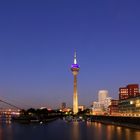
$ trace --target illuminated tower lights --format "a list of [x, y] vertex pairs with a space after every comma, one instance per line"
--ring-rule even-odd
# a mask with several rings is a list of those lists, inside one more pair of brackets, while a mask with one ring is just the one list
[[76, 52], [75, 50], [74, 57], [74, 62], [71, 66], [71, 70], [73, 74], [74, 78], [74, 85], [73, 98], [73, 114], [77, 114], [78, 112], [78, 100], [77, 87], [77, 76], [80, 69], [79, 65], [77, 63], [76, 56]]

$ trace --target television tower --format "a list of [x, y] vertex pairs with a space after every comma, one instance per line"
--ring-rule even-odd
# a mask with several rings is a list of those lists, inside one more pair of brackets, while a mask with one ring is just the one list
[[73, 114], [77, 114], [78, 112], [78, 100], [77, 87], [77, 76], [80, 69], [79, 65], [77, 64], [76, 55], [76, 50], [74, 53], [74, 62], [71, 66], [71, 70], [73, 74], [74, 78], [74, 86], [73, 99]]

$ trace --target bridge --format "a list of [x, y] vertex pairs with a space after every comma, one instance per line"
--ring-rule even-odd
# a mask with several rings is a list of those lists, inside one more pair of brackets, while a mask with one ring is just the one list
[[5, 104], [9, 106], [8, 108], [0, 108], [0, 118], [3, 117], [10, 118], [8, 117], [14, 116], [18, 116], [20, 114], [20, 110], [22, 110], [22, 109], [6, 101], [2, 100], [0, 100], [0, 102]]

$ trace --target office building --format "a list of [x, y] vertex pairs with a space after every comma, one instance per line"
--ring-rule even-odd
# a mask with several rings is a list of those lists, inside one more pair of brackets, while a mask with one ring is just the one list
[[104, 101], [108, 96], [108, 91], [106, 90], [100, 90], [98, 93], [98, 100], [100, 103], [100, 104], [104, 103]]
[[139, 85], [137, 84], [129, 84], [131, 85], [126, 85], [128, 86], [124, 87], [119, 88], [119, 100], [124, 100], [130, 98], [136, 97], [140, 95], [139, 90]]

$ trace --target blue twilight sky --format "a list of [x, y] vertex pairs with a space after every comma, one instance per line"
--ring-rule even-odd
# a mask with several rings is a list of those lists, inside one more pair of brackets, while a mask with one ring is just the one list
[[70, 106], [72, 105], [73, 85], [73, 78], [70, 67], [73, 62], [73, 56], [75, 48], [77, 51], [78, 62], [81, 68], [78, 77], [78, 84], [79, 104], [89, 106], [91, 102], [97, 99], [98, 90], [103, 89], [109, 90], [109, 94], [114, 98], [118, 98], [118, 89], [120, 86], [124, 86], [130, 83], [136, 83], [140, 84], [140, 0], [94, 0], [90, 1], [74, 0], [37, 0], [29, 1], [23, 0], [5, 0], [0, 2], [0, 98], [23, 108], [44, 106], [56, 108], [64, 101]]

